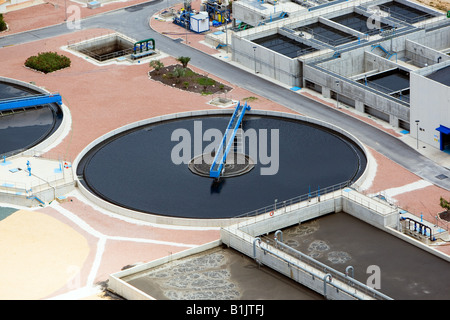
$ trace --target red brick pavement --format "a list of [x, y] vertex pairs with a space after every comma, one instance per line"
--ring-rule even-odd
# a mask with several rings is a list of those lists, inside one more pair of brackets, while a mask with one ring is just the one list
[[[147, 73], [150, 69], [147, 63], [133, 65], [117, 64], [97, 66], [79, 57], [66, 52], [61, 49], [68, 41], [97, 36], [110, 31], [102, 29], [93, 29], [45, 40], [0, 49], [0, 56], [2, 75], [28, 82], [32, 81], [50, 91], [57, 91], [61, 93], [65, 103], [70, 109], [73, 125], [71, 132], [52, 152], [66, 154], [71, 161], [93, 140], [112, 130], [129, 123], [163, 114], [213, 108], [207, 104], [211, 97], [189, 93], [163, 85], [147, 78]], [[130, 222], [106, 214], [72, 196], [69, 201], [60, 206], [74, 214], [98, 233], [93, 235], [59, 213], [55, 208], [47, 207], [39, 210], [68, 224], [85, 236], [92, 249], [82, 271], [83, 282], [87, 280], [97, 253], [98, 235], [106, 237], [101, 263], [95, 276], [95, 281], [104, 281], [110, 273], [115, 272], [130, 263], [149, 261], [183, 249], [183, 247], [141, 242], [112, 240], [113, 236], [195, 244], [205, 243], [219, 238], [218, 230], [176, 230]], [[62, 22], [64, 18], [63, 0], [57, 0], [47, 4], [6, 14], [6, 19], [12, 29], [7, 33], [13, 33]], [[420, 180], [417, 176], [371, 149], [377, 164], [377, 173], [367, 193], [376, 193], [394, 187], [398, 187]], [[410, 212], [421, 213], [432, 219], [440, 209], [436, 203], [441, 194], [450, 199], [450, 193], [434, 186], [398, 195], [395, 199], [405, 205]], [[72, 63], [70, 68], [46, 75], [27, 69], [23, 65], [26, 58], [39, 52], [50, 50], [70, 56]], [[252, 103], [252, 108], [292, 112], [285, 108], [244, 89], [235, 87], [229, 94], [236, 100], [255, 95], [258, 99]], [[188, 34], [189, 45], [212, 54], [218, 51], [200, 43], [202, 36]], [[105, 5], [101, 10], [82, 9], [83, 16], [144, 1], [126, 1], [128, 2]], [[151, 20], [151, 26], [158, 31], [164, 23], [164, 31], [170, 25], [174, 34], [180, 27], [172, 24]], [[176, 63], [175, 58], [164, 58], [164, 65]], [[442, 246], [439, 250], [450, 253], [450, 246]], [[309, 94], [309, 97], [321, 101], [331, 107], [335, 106]], [[66, 287], [50, 295], [52, 296], [66, 292]], [[58, 9], [52, 4], [58, 3]], [[202, 71], [190, 66], [198, 72]], [[393, 129], [390, 133], [396, 135]]]

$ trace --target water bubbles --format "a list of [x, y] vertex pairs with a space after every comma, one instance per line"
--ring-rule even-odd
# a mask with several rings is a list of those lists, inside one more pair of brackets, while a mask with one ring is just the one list
[[227, 267], [227, 259], [224, 254], [215, 252], [207, 255], [180, 260], [172, 263], [164, 267], [156, 269], [147, 275], [153, 282], [157, 283], [167, 298], [173, 300], [228, 300], [239, 299], [240, 295], [238, 286], [231, 280], [231, 274]]
[[343, 264], [348, 262], [351, 258], [351, 257], [347, 252], [339, 251], [332, 251], [327, 254], [327, 259], [334, 264]]

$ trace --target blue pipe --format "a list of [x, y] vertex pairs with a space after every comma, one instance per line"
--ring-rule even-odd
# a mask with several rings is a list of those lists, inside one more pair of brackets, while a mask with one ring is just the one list
[[27, 197], [27, 199], [35, 199], [36, 200], [43, 205], [45, 205], [45, 203], [37, 197], [35, 196], [30, 196], [32, 197]]

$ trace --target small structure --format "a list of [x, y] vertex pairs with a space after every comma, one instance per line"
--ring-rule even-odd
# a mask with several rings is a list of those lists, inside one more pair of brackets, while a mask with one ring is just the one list
[[131, 55], [131, 59], [134, 60], [152, 55], [156, 53], [155, 48], [155, 40], [151, 38], [150, 39], [140, 40], [142, 41], [135, 42], [133, 48], [133, 52]]
[[210, 30], [208, 13], [206, 12], [201, 12], [197, 14], [190, 16], [190, 29], [195, 32], [197, 33], [201, 33]]
[[181, 10], [178, 15], [176, 15], [172, 22], [186, 29], [190, 29], [190, 25], [191, 19], [189, 18], [193, 15], [191, 7], [191, 0], [185, 0], [184, 5], [184, 6]]
[[87, 3], [87, 7], [90, 9], [95, 9], [101, 7], [101, 3], [98, 1], [94, 1], [96, 0], [92, 1], [91, 1]]
[[204, 7], [211, 21], [216, 22], [216, 24], [220, 25], [229, 22], [230, 15], [230, 11], [228, 7], [228, 5], [229, 5], [227, 0], [207, 0], [206, 2], [202, 3], [202, 7]]

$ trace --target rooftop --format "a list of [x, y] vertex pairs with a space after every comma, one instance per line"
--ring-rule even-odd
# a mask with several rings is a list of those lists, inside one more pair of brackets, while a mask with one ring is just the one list
[[450, 66], [448, 66], [446, 67], [441, 69], [434, 72], [427, 76], [427, 78], [428, 78], [443, 84], [447, 86], [450, 86]]

